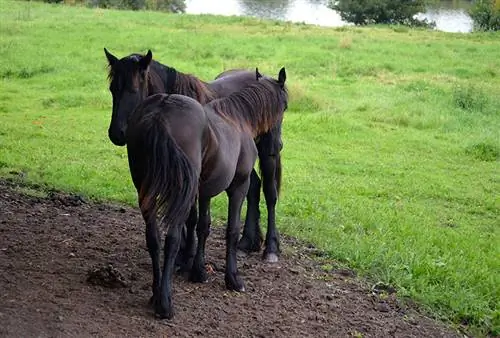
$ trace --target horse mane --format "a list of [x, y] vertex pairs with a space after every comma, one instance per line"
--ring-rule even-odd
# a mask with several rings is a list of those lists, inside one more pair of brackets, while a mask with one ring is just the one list
[[[162, 81], [164, 89], [163, 92], [171, 94], [181, 94], [195, 99], [203, 105], [217, 98], [217, 96], [214, 92], [210, 90], [206, 83], [202, 81], [193, 75], [183, 73], [172, 67], [163, 64], [155, 60], [152, 60], [150, 66], [149, 83], [153, 82], [152, 72]], [[157, 89], [156, 92], [160, 92]]]
[[[284, 106], [281, 99], [288, 100], [288, 95], [286, 87], [282, 90], [275, 80], [263, 78], [258, 82], [228, 96], [210, 102], [205, 106], [211, 108], [220, 116], [230, 123], [234, 124], [239, 130], [249, 132], [254, 138], [259, 135], [269, 131], [277, 124], [281, 122], [286, 106]], [[284, 92], [276, 95], [278, 90]], [[285, 95], [284, 99], [281, 95]]]
[[176, 79], [174, 84], [173, 89], [175, 93], [191, 97], [199, 102], [203, 105], [217, 98], [216, 94], [208, 88], [207, 84], [191, 74], [187, 74], [176, 71]]
[[[193, 75], [180, 72], [174, 68], [163, 64], [155, 60], [151, 60], [148, 75], [148, 85], [149, 95], [156, 93], [160, 93], [179, 94], [191, 97], [199, 102], [203, 105], [217, 98], [217, 94], [210, 90], [207, 84]], [[111, 83], [118, 73], [125, 79], [130, 79], [138, 69], [137, 67], [142, 56], [139, 54], [132, 54], [123, 58], [114, 66], [108, 65], [108, 79]]]

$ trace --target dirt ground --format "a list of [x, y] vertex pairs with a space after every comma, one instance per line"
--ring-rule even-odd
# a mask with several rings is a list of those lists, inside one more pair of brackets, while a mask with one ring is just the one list
[[238, 259], [240, 270], [246, 284], [247, 292], [242, 294], [227, 292], [224, 287], [224, 253], [223, 228], [215, 226], [208, 242], [207, 260], [213, 268], [208, 283], [194, 285], [177, 275], [174, 285], [174, 304], [177, 313], [172, 321], [156, 319], [147, 303], [150, 296], [150, 259], [146, 249], [143, 222], [137, 209], [113, 205], [103, 205], [90, 203], [77, 196], [54, 192], [43, 198], [33, 190], [26, 195], [26, 187], [19, 187], [10, 182], [0, 180], [0, 337], [87, 337], [91, 336], [124, 337], [345, 337], [460, 337], [459, 333], [421, 315], [396, 300], [395, 295], [368, 287], [356, 278], [353, 272], [345, 269], [326, 270], [321, 252], [294, 239], [282, 237], [283, 254], [278, 264], [264, 264], [258, 254]]

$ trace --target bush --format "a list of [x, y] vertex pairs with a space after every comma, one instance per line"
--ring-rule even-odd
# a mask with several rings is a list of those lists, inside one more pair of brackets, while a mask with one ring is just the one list
[[85, 4], [91, 7], [124, 9], [139, 10], [147, 9], [152, 10], [174, 12], [184, 12], [185, 8], [185, 0], [40, 0], [44, 2], [72, 4]]
[[183, 0], [146, 0], [146, 9], [152, 10], [165, 11], [177, 13], [186, 11], [185, 10], [185, 1]]
[[425, 0], [337, 0], [339, 1], [331, 0], [329, 6], [340, 13], [341, 17], [344, 21], [351, 22], [357, 25], [364, 25], [377, 23], [384, 24], [402, 24], [412, 26], [426, 26], [430, 24], [425, 21], [420, 21], [414, 18], [415, 15], [425, 10]]
[[87, 0], [90, 6], [94, 7], [109, 8], [140, 10], [144, 9], [161, 11], [176, 12], [183, 12], [185, 9], [185, 0]]
[[145, 7], [145, 0], [90, 0], [86, 2], [90, 7], [111, 8], [124, 9], [139, 10]]
[[487, 30], [496, 31], [500, 30], [500, 0], [477, 0], [474, 5], [469, 12], [470, 15], [474, 22], [474, 25], [477, 30]]

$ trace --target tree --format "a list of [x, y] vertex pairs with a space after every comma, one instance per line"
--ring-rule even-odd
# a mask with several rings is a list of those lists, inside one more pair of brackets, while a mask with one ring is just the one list
[[341, 17], [344, 21], [351, 22], [357, 25], [362, 25], [378, 23], [385, 24], [425, 25], [429, 23], [420, 21], [414, 18], [415, 15], [425, 10], [425, 0], [336, 0], [330, 1], [330, 7], [340, 13]]
[[477, 0], [474, 5], [471, 9], [469, 13], [474, 22], [475, 28], [479, 30], [489, 30], [496, 31], [500, 30], [500, 0]]

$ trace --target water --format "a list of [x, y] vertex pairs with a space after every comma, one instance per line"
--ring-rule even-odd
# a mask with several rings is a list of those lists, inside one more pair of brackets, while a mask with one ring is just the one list
[[[199, 14], [242, 15], [263, 18], [283, 20], [295, 22], [301, 22], [323, 26], [331, 26], [336, 27], [348, 24], [343, 21], [338, 13], [327, 7], [328, 0], [216, 0], [212, 1], [204, 0], [186, 0], [186, 13]], [[467, 13], [467, 9], [470, 5], [470, 1], [455, 0], [451, 1], [441, 1], [436, 5], [428, 9], [426, 13], [419, 14], [417, 18], [425, 18], [436, 22], [436, 29], [448, 32], [468, 32], [472, 31], [472, 21]]]
[[427, 9], [426, 13], [419, 14], [416, 18], [426, 18], [427, 20], [436, 22], [436, 29], [448, 32], [454, 32], [467, 33], [472, 31], [473, 27], [473, 22], [467, 11], [471, 6], [471, 1], [440, 1], [439, 4]]

